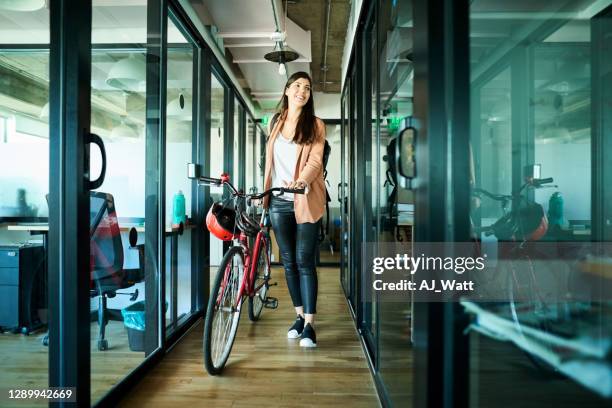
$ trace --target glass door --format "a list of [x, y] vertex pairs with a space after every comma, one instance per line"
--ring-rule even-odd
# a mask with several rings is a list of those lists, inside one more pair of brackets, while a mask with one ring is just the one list
[[338, 189], [340, 205], [341, 232], [340, 239], [341, 265], [341, 282], [346, 296], [348, 296], [350, 289], [349, 247], [348, 200], [349, 202], [348, 187], [348, 161], [349, 129], [349, 122], [348, 117], [350, 113], [349, 101], [350, 99], [350, 79], [348, 77], [342, 98], [341, 149], [341, 181]]
[[[525, 4], [523, 9], [515, 9], [515, 3], [483, 0], [470, 3], [471, 134], [473, 199], [470, 217], [473, 221], [472, 235], [489, 253], [490, 274], [498, 280], [499, 292], [489, 292], [496, 302], [464, 304], [470, 316], [494, 316], [495, 325], [479, 320], [470, 336], [470, 401], [472, 406], [514, 406], [531, 405], [563, 407], [578, 406], [606, 407], [612, 395], [611, 381], [594, 380], [599, 375], [610, 376], [612, 365], [601, 353], [611, 339], [610, 303], [607, 295], [601, 297], [599, 288], [609, 279], [595, 271], [610, 259], [610, 246], [592, 244], [602, 238], [592, 233], [606, 228], [606, 221], [594, 212], [606, 186], [593, 181], [611, 169], [599, 158], [608, 138], [601, 126], [601, 112], [609, 112], [609, 101], [597, 95], [612, 95], [612, 83], [604, 79], [609, 73], [611, 20], [609, 3], [593, 1], [571, 1]], [[515, 237], [509, 240], [503, 230], [494, 227], [491, 235], [483, 232], [507, 214], [519, 223]], [[495, 194], [514, 195], [512, 203], [506, 206], [484, 191]], [[546, 226], [535, 233], [534, 225], [526, 223], [527, 213]], [[520, 254], [522, 262], [515, 260], [513, 254]], [[602, 208], [611, 208], [608, 201]], [[490, 19], [493, 14], [503, 18]]]
[[[364, 111], [362, 117], [366, 119], [363, 124], [363, 143], [359, 144], [357, 148], [362, 151], [361, 156], [365, 165], [361, 175], [363, 182], [363, 200], [359, 202], [363, 207], [362, 245], [370, 247], [376, 252], [379, 224], [378, 197], [379, 184], [377, 156], [379, 148], [378, 125], [378, 83], [376, 79], [378, 55], [377, 50], [377, 7], [372, 6], [368, 17], [363, 35], [363, 67], [362, 71], [363, 89], [363, 107]], [[376, 291], [368, 285], [370, 272], [369, 268], [362, 268], [361, 273], [361, 287], [362, 293], [360, 301], [362, 305], [361, 328], [372, 359], [376, 362], [378, 350], [377, 341], [377, 330], [378, 296]]]
[[[226, 144], [231, 138], [225, 136], [226, 122], [225, 108], [228, 91], [226, 87], [215, 72], [213, 72], [211, 83], [211, 114], [210, 151], [208, 159], [210, 166], [210, 177], [219, 177], [222, 173], [231, 171], [227, 167], [226, 156]], [[210, 263], [211, 271], [210, 275], [211, 281], [216, 275], [216, 269], [222, 259], [223, 253], [223, 242], [221, 241], [212, 234], [210, 234]], [[224, 187], [220, 186], [211, 186], [206, 188], [210, 190], [211, 203], [223, 200]]]
[[[377, 238], [380, 248], [394, 244], [403, 251], [409, 253], [412, 240], [412, 230], [414, 222], [414, 198], [411, 190], [403, 188], [398, 182], [397, 166], [395, 162], [395, 144], [400, 131], [411, 124], [413, 99], [413, 64], [412, 43], [413, 33], [412, 2], [382, 2], [379, 8], [378, 50], [377, 50], [379, 93], [380, 100], [377, 111], [379, 127], [378, 149], [373, 157], [374, 165], [378, 168], [376, 181], [377, 207], [379, 226]], [[378, 295], [378, 369], [390, 402], [397, 406], [409, 404], [414, 392], [411, 379], [415, 374], [413, 370], [412, 326], [412, 312], [411, 295], [407, 294], [401, 298], [394, 298], [383, 292]]]
[[[0, 383], [8, 389], [26, 385], [30, 388], [39, 389], [46, 388], [49, 383], [49, 346], [40, 344], [51, 318], [47, 293], [48, 277], [47, 244], [49, 205], [49, 162], [50, 158], [49, 111], [50, 68], [49, 57], [50, 15], [44, 4], [31, 10], [19, 10], [18, 3], [0, 8], [0, 84], [0, 141], [0, 333], [0, 353], [2, 360], [0, 367]], [[23, 282], [31, 285], [26, 298], [20, 295], [20, 276]]]
[[166, 284], [165, 292], [167, 308], [165, 313], [166, 325], [166, 337], [171, 336], [175, 331], [193, 312], [192, 297], [192, 235], [194, 227], [192, 221], [192, 195], [191, 182], [185, 175], [186, 163], [191, 162], [195, 134], [193, 118], [194, 83], [195, 45], [172, 15], [168, 18], [168, 38], [166, 96], [167, 101], [166, 114], [166, 183], [165, 250]]
[[[159, 300], [160, 280], [157, 245], [160, 235], [157, 229], [159, 173], [157, 162], [149, 159], [160, 155], [161, 122], [159, 104], [164, 103], [165, 90], [159, 89], [160, 61], [158, 57], [159, 45], [147, 48], [147, 35], [148, 31], [165, 32], [164, 27], [147, 27], [148, 1], [129, 6], [120, 1], [94, 2], [92, 15], [91, 86], [91, 131], [100, 136], [106, 148], [106, 177], [102, 185], [89, 195], [89, 224], [91, 232], [90, 253], [92, 270], [90, 291], [91, 303], [91, 400], [96, 401], [138, 366], [159, 347]], [[98, 155], [92, 155], [92, 174], [99, 174], [101, 165]]]

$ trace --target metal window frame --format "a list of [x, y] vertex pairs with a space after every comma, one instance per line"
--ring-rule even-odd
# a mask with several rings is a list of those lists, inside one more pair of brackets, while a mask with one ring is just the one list
[[[92, 2], [71, 2], [59, 0], [50, 4], [51, 41], [49, 47], [50, 59], [50, 174], [59, 175], [50, 179], [49, 299], [62, 299], [50, 302], [49, 336], [49, 386], [76, 386], [78, 406], [91, 405], [91, 371], [89, 296], [89, 275], [78, 272], [89, 269], [89, 190], [84, 177], [89, 177], [89, 148], [83, 135], [90, 129], [91, 49], [120, 49], [124, 46], [91, 44]], [[192, 136], [194, 144], [193, 159], [209, 166], [211, 111], [210, 101], [212, 72], [216, 70], [217, 78], [224, 86], [227, 104], [234, 101], [229, 96], [234, 92], [218, 62], [196, 32], [176, 0], [148, 0], [147, 7], [147, 114], [146, 156], [147, 178], [145, 182], [146, 208], [145, 258], [147, 303], [147, 325], [156, 329], [148, 331], [145, 339], [146, 359], [96, 402], [97, 406], [113, 405], [148, 372], [203, 314], [208, 295], [209, 236], [203, 230], [191, 237], [197, 244], [192, 252], [192, 282], [192, 306], [197, 310], [182, 327], [165, 340], [165, 325], [161, 305], [165, 299], [164, 260], [165, 249], [163, 231], [165, 212], [165, 128], [167, 49], [167, 23], [170, 12], [192, 41], [188, 46], [194, 47], [194, 89], [198, 90], [194, 114], [196, 121]], [[201, 225], [211, 194], [205, 189], [199, 189], [194, 182], [193, 206], [195, 223]], [[223, 127], [232, 139], [233, 105]], [[237, 96], [243, 111], [241, 129], [244, 137], [247, 111], [241, 98]], [[25, 44], [10, 49], [32, 49]], [[51, 406], [67, 406], [67, 403], [52, 403]], [[33, 45], [46, 51], [47, 46]], [[254, 124], [255, 131], [262, 131]]]
[[[469, 61], [469, 2], [465, 0], [439, 0], [427, 2], [414, 2], [414, 40], [415, 74], [414, 81], [415, 119], [419, 157], [416, 173], [421, 175], [415, 201], [415, 242], [465, 241], [469, 239], [469, 220], [467, 216], [469, 207], [469, 167], [470, 72]], [[416, 371], [414, 403], [415, 407], [438, 406], [467, 406], [469, 394], [469, 338], [463, 334], [468, 319], [457, 303], [430, 303], [416, 302], [414, 308], [414, 351]], [[451, 191], [451, 198], [445, 195]]]
[[[610, 32], [609, 26], [612, 19], [612, 5], [594, 16], [591, 22], [591, 99], [591, 118], [592, 140], [591, 146], [592, 168], [591, 192], [592, 198], [591, 206], [592, 218], [591, 224], [592, 232], [592, 240], [596, 242], [612, 241], [612, 226], [610, 222], [612, 218], [612, 208], [609, 203], [612, 199], [612, 190], [610, 186], [610, 174], [611, 168], [609, 160], [604, 159], [612, 152], [612, 140], [607, 136], [612, 128], [612, 114], [609, 109], [605, 109], [606, 102], [612, 95], [612, 78], [609, 73], [607, 79], [601, 78], [604, 74], [603, 69], [611, 54], [605, 40], [606, 29]], [[606, 59], [605, 51], [607, 51], [608, 59]]]
[[[48, 276], [49, 320], [49, 387], [76, 387], [76, 404], [87, 407], [90, 403], [90, 357], [89, 274], [82, 271], [89, 271], [89, 147], [85, 142], [89, 132], [91, 119], [90, 98], [91, 58], [91, 2], [72, 2], [64, 0], [58, 0], [50, 3], [50, 99], [49, 174], [54, 176], [49, 179], [49, 272]], [[54, 402], [49, 405], [56, 407], [69, 406], [67, 402]]]

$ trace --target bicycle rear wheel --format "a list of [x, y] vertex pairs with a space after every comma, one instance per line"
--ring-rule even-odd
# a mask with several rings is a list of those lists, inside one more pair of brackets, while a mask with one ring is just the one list
[[235, 338], [239, 322], [242, 303], [241, 297], [241, 288], [244, 278], [244, 266], [242, 249], [237, 246], [230, 248], [224, 257], [219, 267], [209, 300], [204, 328], [204, 339], [203, 343], [205, 368], [210, 375], [217, 375], [221, 373], [229, 357]]
[[253, 297], [249, 297], [248, 306], [249, 319], [252, 321], [257, 321], [261, 314], [266, 301], [269, 288], [269, 281], [271, 272], [270, 263], [270, 252], [269, 237], [263, 236], [261, 243], [261, 247], [257, 261], [257, 268], [255, 272], [255, 278], [254, 287], [256, 291]]

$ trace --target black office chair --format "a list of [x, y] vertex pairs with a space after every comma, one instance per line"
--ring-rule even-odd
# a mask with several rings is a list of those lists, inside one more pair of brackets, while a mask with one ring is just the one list
[[138, 296], [138, 289], [130, 293], [117, 293], [117, 290], [128, 288], [144, 279], [144, 245], [136, 245], [137, 238], [135, 229], [130, 230], [130, 247], [137, 249], [139, 253], [139, 268], [133, 269], [127, 269], [123, 268], [124, 260], [123, 246], [112, 194], [97, 192], [90, 192], [90, 238], [91, 280], [90, 297], [99, 297], [98, 318], [99, 329], [98, 342], [98, 350], [107, 350], [108, 342], [105, 338], [105, 328], [108, 321], [107, 299], [120, 295], [129, 295], [131, 301], [135, 301]]

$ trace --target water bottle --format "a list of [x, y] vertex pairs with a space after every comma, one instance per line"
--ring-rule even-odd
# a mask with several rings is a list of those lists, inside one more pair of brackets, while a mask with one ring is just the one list
[[186, 215], [185, 214], [186, 210], [185, 209], [185, 198], [181, 189], [174, 195], [173, 202], [173, 212], [172, 225], [179, 225], [181, 222], [185, 224]]

